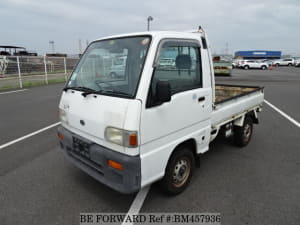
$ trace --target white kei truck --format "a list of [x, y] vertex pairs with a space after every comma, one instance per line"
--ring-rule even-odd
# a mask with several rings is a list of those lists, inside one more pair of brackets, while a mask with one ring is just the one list
[[[107, 37], [94, 41], [88, 46], [74, 70], [62, 93], [59, 105], [59, 112], [61, 124], [58, 128], [58, 137], [61, 148], [67, 158], [76, 166], [100, 182], [121, 193], [133, 193], [154, 182], [159, 181], [163, 190], [167, 193], [175, 195], [183, 191], [188, 185], [192, 176], [194, 169], [200, 165], [200, 156], [209, 150], [209, 144], [219, 134], [232, 137], [235, 143], [240, 146], [246, 146], [252, 137], [253, 125], [258, 123], [258, 114], [261, 110], [264, 98], [264, 87], [228, 85], [215, 84], [212, 59], [207, 36], [201, 26], [198, 31], [190, 32], [177, 32], [165, 31], [134, 33]], [[114, 59], [121, 56], [127, 59], [124, 65], [124, 77], [112, 77], [106, 74]], [[159, 66], [164, 58], [172, 59], [176, 62], [173, 67]]]

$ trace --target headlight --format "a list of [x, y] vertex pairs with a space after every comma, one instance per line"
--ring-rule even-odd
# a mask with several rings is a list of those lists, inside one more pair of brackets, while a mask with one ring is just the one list
[[136, 131], [129, 131], [117, 128], [111, 127], [107, 127], [105, 130], [105, 137], [107, 141], [123, 146], [128, 147], [137, 147], [138, 145], [138, 136]]
[[61, 122], [68, 124], [68, 119], [67, 118], [66, 111], [62, 109], [59, 109], [59, 118]]

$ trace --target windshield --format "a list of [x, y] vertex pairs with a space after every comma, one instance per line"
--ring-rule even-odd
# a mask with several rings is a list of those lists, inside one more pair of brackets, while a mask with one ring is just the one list
[[85, 52], [73, 73], [68, 83], [67, 88], [70, 88], [93, 91], [100, 94], [133, 98], [135, 95], [145, 59], [151, 38], [148, 36], [139, 36], [137, 37], [131, 37], [105, 40], [92, 43]]

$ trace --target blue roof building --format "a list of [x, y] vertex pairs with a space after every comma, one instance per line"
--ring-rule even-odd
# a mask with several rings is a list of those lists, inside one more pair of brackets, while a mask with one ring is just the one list
[[239, 51], [235, 52], [235, 58], [252, 59], [280, 59], [281, 57], [281, 51], [270, 51], [258, 50], [255, 50], [251, 51]]

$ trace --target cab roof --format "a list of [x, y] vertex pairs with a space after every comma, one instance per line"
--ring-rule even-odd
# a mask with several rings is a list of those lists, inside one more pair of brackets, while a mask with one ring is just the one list
[[116, 35], [108, 36], [94, 40], [96, 41], [108, 39], [118, 38], [136, 36], [144, 36], [149, 35], [154, 38], [177, 37], [175, 38], [191, 38], [196, 39], [194, 38], [199, 38], [199, 34], [201, 37], [202, 35], [203, 34], [198, 31], [181, 31], [183, 32], [177, 31], [153, 31], [149, 32], [140, 32], [130, 33], [120, 34]]

